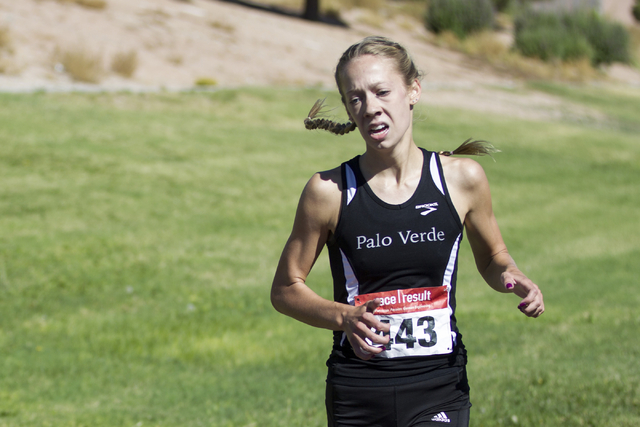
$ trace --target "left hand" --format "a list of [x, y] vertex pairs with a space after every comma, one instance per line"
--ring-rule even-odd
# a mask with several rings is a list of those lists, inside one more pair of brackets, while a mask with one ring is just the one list
[[512, 292], [523, 298], [517, 307], [522, 313], [529, 317], [538, 318], [544, 311], [544, 305], [542, 293], [537, 285], [518, 270], [514, 272], [504, 272], [501, 276], [502, 283], [507, 291]]

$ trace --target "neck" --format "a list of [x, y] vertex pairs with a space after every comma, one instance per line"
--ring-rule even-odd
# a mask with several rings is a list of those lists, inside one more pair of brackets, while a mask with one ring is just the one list
[[388, 180], [392, 180], [401, 185], [405, 180], [413, 178], [416, 173], [420, 174], [422, 169], [423, 157], [420, 150], [412, 140], [405, 144], [400, 144], [388, 149], [379, 150], [368, 146], [366, 152], [360, 157], [360, 167], [363, 174], [368, 181], [374, 178]]

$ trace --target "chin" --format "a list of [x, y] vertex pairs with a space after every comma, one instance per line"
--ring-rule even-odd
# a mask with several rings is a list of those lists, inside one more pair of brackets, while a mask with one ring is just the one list
[[398, 144], [387, 140], [383, 140], [381, 141], [369, 141], [367, 145], [372, 148], [379, 151], [389, 150], [395, 147]]

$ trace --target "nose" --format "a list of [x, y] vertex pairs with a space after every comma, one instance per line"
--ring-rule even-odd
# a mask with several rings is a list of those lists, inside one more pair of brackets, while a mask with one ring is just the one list
[[378, 100], [375, 96], [367, 96], [366, 100], [365, 101], [365, 117], [373, 117], [380, 113], [381, 113], [381, 108], [380, 104]]

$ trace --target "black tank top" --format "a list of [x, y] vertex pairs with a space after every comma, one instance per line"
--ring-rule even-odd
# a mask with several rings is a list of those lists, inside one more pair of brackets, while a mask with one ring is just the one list
[[[327, 243], [333, 279], [335, 301], [353, 305], [361, 295], [405, 289], [443, 287], [448, 294], [448, 307], [451, 346], [447, 354], [386, 358], [377, 356], [367, 362], [357, 358], [344, 334], [335, 330], [333, 350], [328, 362], [329, 376], [335, 379], [344, 378], [377, 379], [377, 382], [411, 377], [416, 379], [441, 368], [465, 365], [466, 355], [456, 325], [455, 313], [456, 301], [455, 297], [458, 251], [463, 232], [463, 227], [448, 193], [439, 157], [436, 153], [421, 149], [424, 157], [421, 179], [413, 195], [405, 202], [399, 205], [388, 204], [377, 197], [366, 182], [359, 168], [359, 156], [341, 165], [343, 185], [341, 211], [335, 232]], [[400, 342], [412, 337], [406, 331], [401, 331]], [[450, 337], [438, 337], [441, 341]]]

